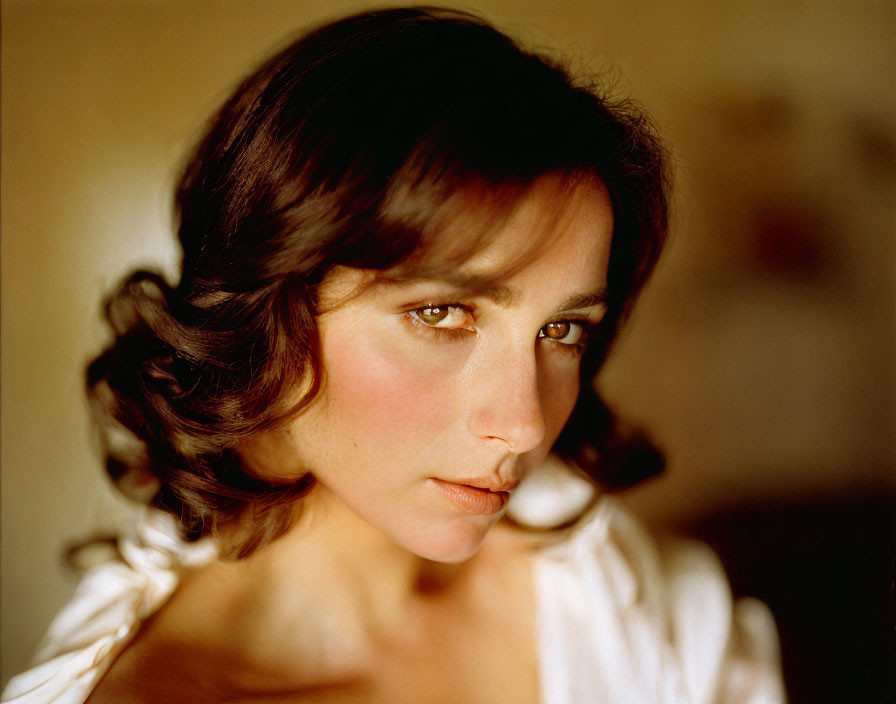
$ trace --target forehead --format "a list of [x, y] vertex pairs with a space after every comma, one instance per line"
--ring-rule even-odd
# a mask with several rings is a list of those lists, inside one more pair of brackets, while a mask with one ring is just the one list
[[592, 176], [574, 180], [558, 176], [544, 176], [511, 201], [495, 204], [492, 191], [484, 190], [457, 195], [452, 208], [453, 217], [441, 217], [441, 226], [431, 228], [430, 234], [416, 251], [393, 267], [380, 271], [339, 266], [331, 270], [318, 292], [319, 312], [325, 312], [384, 285], [404, 286], [439, 281], [460, 291], [490, 298], [501, 304], [511, 304], [520, 296], [522, 280], [553, 282], [552, 286], [591, 292], [586, 296], [579, 296], [583, 306], [603, 302], [606, 294], [604, 289], [613, 225], [613, 211], [609, 194], [601, 182]]
[[588, 259], [594, 258], [608, 242], [612, 232], [613, 216], [609, 195], [603, 184], [593, 179], [567, 184], [552, 177], [544, 177], [527, 192], [516, 205], [504, 225], [480, 252], [470, 258], [465, 267], [471, 273], [484, 273], [511, 266], [515, 260], [531, 258], [534, 265], [544, 255], [556, 256], [560, 252], [572, 249], [574, 255]]
[[453, 196], [450, 209], [445, 208], [436, 227], [430, 229], [417, 251], [394, 267], [383, 272], [381, 278], [402, 281], [431, 278], [455, 280], [468, 286], [486, 286], [491, 282], [496, 284], [541, 261], [555, 259], [560, 253], [581, 259], [584, 268], [599, 267], [609, 246], [613, 225], [613, 209], [607, 189], [595, 176], [544, 175], [528, 187], [509, 194], [472, 186]]

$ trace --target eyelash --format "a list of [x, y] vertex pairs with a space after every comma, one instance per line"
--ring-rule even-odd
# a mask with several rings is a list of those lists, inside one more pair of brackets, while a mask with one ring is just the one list
[[[597, 326], [586, 318], [572, 318], [550, 321], [538, 331], [537, 339], [546, 340], [563, 350], [571, 354], [580, 355], [586, 347], [592, 330]], [[471, 307], [456, 303], [447, 303], [443, 304], [431, 304], [406, 311], [406, 316], [411, 323], [422, 332], [433, 335], [437, 338], [461, 339], [473, 331], [466, 327], [442, 327], [424, 322], [420, 316], [424, 311], [441, 309], [458, 310], [465, 312], [467, 316], [473, 317], [474, 312]], [[579, 326], [580, 330], [580, 335], [577, 341], [572, 343], [566, 343], [547, 335], [546, 330], [549, 325], [564, 324]]]

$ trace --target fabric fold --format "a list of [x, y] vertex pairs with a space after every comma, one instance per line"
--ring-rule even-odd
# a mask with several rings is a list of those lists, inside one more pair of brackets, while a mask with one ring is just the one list
[[18, 704], [79, 704], [85, 700], [121, 651], [135, 636], [143, 621], [159, 609], [174, 591], [184, 569], [205, 563], [215, 557], [217, 550], [213, 540], [190, 544], [181, 540], [176, 522], [170, 515], [148, 508], [142, 511], [132, 530], [118, 541], [121, 558], [99, 564], [86, 572], [70, 601], [55, 617], [37, 650], [32, 668], [10, 679], [0, 701]]

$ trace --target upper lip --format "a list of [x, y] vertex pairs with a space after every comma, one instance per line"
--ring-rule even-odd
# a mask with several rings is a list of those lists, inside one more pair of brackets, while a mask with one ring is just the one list
[[516, 488], [520, 483], [519, 479], [508, 481], [501, 481], [500, 479], [492, 477], [485, 477], [483, 478], [475, 478], [452, 480], [441, 480], [461, 485], [464, 485], [476, 488], [483, 489], [493, 492], [509, 492]]

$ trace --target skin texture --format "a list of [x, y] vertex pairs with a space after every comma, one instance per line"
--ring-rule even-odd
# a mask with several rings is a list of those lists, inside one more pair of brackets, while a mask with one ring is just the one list
[[322, 389], [309, 408], [284, 429], [254, 438], [240, 448], [250, 470], [268, 479], [289, 480], [309, 470], [317, 476], [324, 504], [343, 504], [367, 524], [416, 556], [445, 563], [468, 560], [503, 514], [506, 497], [460, 490], [486, 506], [483, 513], [466, 509], [450, 498], [457, 484], [484, 483], [494, 489], [520, 481], [549, 451], [574, 406], [579, 387], [578, 366], [587, 324], [598, 324], [605, 308], [598, 302], [569, 309], [570, 300], [604, 291], [613, 221], [609, 196], [602, 185], [588, 179], [571, 188], [550, 175], [536, 182], [489, 245], [460, 267], [462, 276], [487, 277], [513, 262], [547, 220], [552, 233], [530, 263], [500, 281], [499, 293], [474, 290], [446, 281], [378, 282], [374, 271], [336, 268], [322, 286], [319, 324], [324, 373]]

